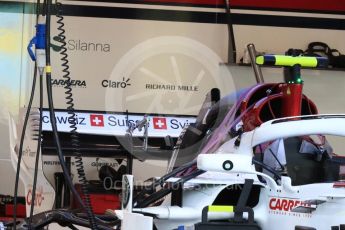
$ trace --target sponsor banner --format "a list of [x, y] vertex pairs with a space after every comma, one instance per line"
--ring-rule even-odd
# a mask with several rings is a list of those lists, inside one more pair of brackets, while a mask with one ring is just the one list
[[[90, 113], [84, 113], [76, 112], [76, 119], [77, 127], [79, 133], [102, 135], [111, 135], [122, 136], [126, 135], [129, 125], [133, 124], [134, 125], [139, 121], [143, 120], [144, 116], [128, 114], [130, 115], [111, 113], [113, 114]], [[183, 128], [187, 126], [191, 123], [195, 122], [195, 117], [187, 116], [183, 117], [154, 115], [147, 116], [148, 122], [148, 133], [149, 137], [163, 137], [168, 136], [175, 137], [179, 136]], [[72, 121], [68, 120], [70, 115], [66, 112], [56, 112], [56, 120], [59, 132], [70, 132], [72, 128], [70, 128]], [[47, 131], [51, 131], [51, 126], [49, 112], [44, 110], [43, 115], [43, 130]], [[144, 136], [144, 128], [140, 132], [137, 128], [133, 133], [133, 136]]]
[[[211, 24], [175, 23], [160, 21], [132, 20], [120, 20], [105, 17], [102, 10], [99, 18], [85, 17], [65, 17], [66, 43], [71, 75], [71, 79], [69, 83], [64, 76], [59, 47], [61, 45], [57, 23], [52, 23], [52, 37], [53, 49], [51, 56], [53, 69], [52, 76], [53, 95], [55, 108], [62, 110], [66, 108], [65, 86], [71, 85], [74, 102], [76, 110], [85, 111], [112, 111], [145, 114], [156, 114], [197, 115], [207, 93], [213, 88], [218, 88], [225, 94], [235, 90], [231, 77], [220, 77], [220, 63], [226, 62], [226, 42], [223, 38], [227, 36], [226, 25]], [[119, 9], [123, 12], [122, 8], [108, 7], [110, 11]], [[87, 6], [92, 8], [93, 12], [99, 8], [95, 6]], [[214, 31], [205, 35], [204, 31]], [[45, 100], [45, 107], [49, 106]], [[186, 31], [194, 32], [186, 34]]]
[[[161, 9], [162, 5], [132, 4], [131, 8], [116, 5], [116, 1], [108, 2], [93, 2], [87, 1], [67, 2], [64, 7], [67, 50], [72, 82], [67, 82], [63, 77], [61, 57], [58, 50], [61, 44], [56, 23], [52, 23], [52, 78], [54, 104], [56, 109], [66, 109], [66, 103], [65, 86], [71, 85], [76, 110], [91, 111], [113, 111], [146, 114], [172, 114], [197, 115], [207, 93], [213, 88], [219, 88], [223, 96], [233, 92], [238, 89], [234, 83], [234, 78], [254, 79], [252, 71], [249, 66], [246, 72], [233, 72], [226, 69], [226, 73], [222, 73], [220, 63], [227, 62], [228, 38], [228, 29], [225, 23], [226, 19], [224, 13], [219, 13], [220, 8], [209, 11], [196, 11], [190, 12], [186, 7], [172, 6], [168, 9]], [[310, 23], [311, 20], [303, 20], [295, 15], [286, 19], [285, 15], [251, 15], [258, 12], [251, 12], [249, 16], [241, 10], [234, 13], [236, 47], [238, 61], [243, 55], [243, 51], [247, 44], [253, 42], [252, 38], [260, 34], [260, 41], [256, 41], [257, 49], [270, 53], [283, 53], [290, 47], [305, 49], [306, 45], [316, 37], [343, 52], [343, 48], [337, 41], [345, 32], [341, 31], [334, 33], [330, 36], [317, 30], [303, 31], [303, 36], [299, 36], [298, 40], [290, 40], [291, 36], [300, 33], [299, 29], [287, 29], [276, 27], [256, 27], [248, 26], [248, 18], [252, 18], [249, 23], [264, 25], [279, 26], [278, 23], [294, 24], [297, 28], [300, 24]], [[332, 24], [326, 18], [318, 18], [313, 25], [302, 25], [320, 27], [326, 19], [326, 26], [338, 27], [344, 24], [337, 21], [341, 18], [333, 18]], [[272, 46], [271, 37], [272, 33], [280, 35], [276, 43]], [[32, 73], [27, 73], [25, 78], [29, 79]], [[38, 105], [38, 98], [34, 104]], [[57, 20], [53, 17], [53, 22]], [[284, 17], [282, 21], [279, 17]]]

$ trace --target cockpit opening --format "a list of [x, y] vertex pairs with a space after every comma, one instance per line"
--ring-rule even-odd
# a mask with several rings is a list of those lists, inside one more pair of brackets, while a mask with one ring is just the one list
[[[292, 185], [302, 185], [316, 183], [334, 182], [344, 178], [345, 157], [336, 154], [341, 152], [341, 141], [340, 139], [345, 137], [340, 137], [320, 135], [310, 135], [312, 136], [293, 137], [284, 139], [280, 139], [259, 145], [254, 148], [254, 155], [255, 159], [261, 162], [270, 169], [272, 169], [280, 175], [285, 175], [290, 177], [292, 181]], [[274, 174], [260, 166], [256, 166], [257, 170], [266, 174], [267, 174], [276, 179]]]

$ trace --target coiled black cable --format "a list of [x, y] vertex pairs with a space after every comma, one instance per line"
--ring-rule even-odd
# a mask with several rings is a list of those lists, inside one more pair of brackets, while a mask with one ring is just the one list
[[92, 229], [97, 229], [96, 219], [93, 211], [88, 190], [89, 183], [86, 177], [82, 157], [80, 150], [80, 144], [79, 135], [77, 131], [77, 120], [74, 105], [73, 95], [72, 91], [68, 57], [66, 45], [67, 46], [64, 25], [65, 27], [64, 21], [63, 23], [64, 18], [62, 15], [62, 3], [56, 1], [56, 14], [59, 34], [58, 35], [60, 44], [60, 52], [63, 70], [63, 78], [65, 81], [65, 85], [64, 87], [65, 91], [68, 116], [68, 121], [70, 125], [71, 133], [71, 144], [73, 148], [73, 152], [75, 156], [76, 167], [79, 181], [81, 185], [83, 195], [83, 199], [86, 210], [90, 223]]
[[52, 91], [52, 79], [51, 72], [50, 51], [51, 46], [50, 41], [50, 32], [51, 14], [50, 10], [51, 6], [51, 0], [45, 0], [46, 18], [46, 79], [47, 97], [49, 108], [49, 113], [53, 136], [55, 142], [57, 153], [59, 160], [66, 182], [68, 186], [72, 192], [77, 202], [81, 205], [84, 210], [87, 210], [79, 194], [75, 188], [64, 159], [64, 154], [63, 154], [56, 122], [54, 105]]

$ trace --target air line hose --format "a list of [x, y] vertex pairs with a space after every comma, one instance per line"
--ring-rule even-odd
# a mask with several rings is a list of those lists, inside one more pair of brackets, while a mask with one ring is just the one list
[[23, 127], [20, 140], [18, 155], [17, 168], [16, 173], [15, 184], [13, 201], [14, 201], [13, 219], [14, 225], [14, 230], [16, 230], [17, 214], [17, 200], [19, 183], [20, 169], [23, 153], [23, 148], [25, 136], [25, 133], [28, 122], [33, 101], [35, 92], [37, 76], [37, 69], [35, 64], [35, 70], [33, 78], [31, 93], [26, 113], [25, 115]]
[[[27, 110], [25, 116], [21, 135], [18, 154], [18, 158], [17, 165], [15, 181], [14, 196], [13, 200], [14, 204], [13, 216], [14, 228], [16, 230], [17, 214], [17, 200], [19, 184], [20, 172], [20, 166], [22, 161], [23, 151], [24, 142], [26, 131], [27, 126], [29, 118], [35, 93], [37, 76], [37, 63], [35, 62], [33, 77], [31, 92], [28, 104]], [[36, 6], [36, 16], [37, 14], [36, 21], [36, 25], [38, 22], [39, 9], [40, 1], [38, 0]]]
[[47, 0], [47, 4], [46, 9], [47, 9], [46, 20], [46, 76], [47, 96], [49, 108], [49, 112], [52, 129], [53, 137], [54, 139], [59, 160], [66, 182], [78, 203], [79, 203], [85, 211], [86, 209], [82, 200], [74, 186], [64, 159], [64, 155], [62, 152], [62, 150], [56, 123], [52, 92], [52, 85], [51, 81], [52, 81], [51, 73], [50, 50], [50, 26], [51, 16], [50, 12], [51, 4], [51, 0]]
[[31, 203], [30, 207], [29, 224], [29, 229], [31, 230], [31, 226], [34, 209], [36, 196], [37, 179], [38, 173], [39, 161], [40, 157], [40, 153], [42, 137], [42, 123], [43, 103], [43, 75], [40, 75], [39, 100], [39, 121], [37, 146], [35, 162], [34, 171], [34, 176], [32, 192]]
[[58, 33], [59, 42], [61, 43], [60, 48], [60, 52], [63, 70], [63, 78], [65, 81], [65, 85], [64, 87], [65, 91], [68, 116], [68, 120], [70, 125], [71, 133], [71, 144], [73, 148], [73, 152], [75, 156], [77, 173], [78, 173], [78, 178], [81, 185], [83, 196], [84, 203], [86, 210], [92, 229], [97, 229], [96, 219], [92, 209], [88, 188], [89, 183], [86, 177], [82, 157], [80, 150], [80, 143], [79, 136], [77, 130], [77, 122], [76, 113], [75, 113], [73, 96], [71, 84], [71, 78], [70, 76], [68, 56], [66, 45], [65, 26], [64, 21], [63, 23], [64, 18], [62, 15], [62, 3], [56, 1], [56, 7], [57, 9], [56, 14], [58, 21], [57, 20], [59, 35]]

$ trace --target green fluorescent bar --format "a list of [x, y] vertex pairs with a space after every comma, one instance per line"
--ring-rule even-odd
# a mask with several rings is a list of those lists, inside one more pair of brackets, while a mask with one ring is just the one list
[[299, 65], [302, 67], [307, 67], [311, 68], [318, 67], [327, 67], [327, 59], [322, 57], [313, 57], [297, 56], [297, 57], [281, 55], [266, 55], [262, 56], [258, 56], [256, 59], [257, 64], [261, 65], [265, 65], [286, 66], [290, 66]]
[[209, 206], [208, 208], [209, 212], [234, 212], [234, 207], [232, 206]]
[[281, 66], [293, 66], [297, 64], [302, 66], [300, 67], [317, 67], [318, 63], [317, 59], [314, 57], [296, 57], [279, 55], [275, 55], [276, 59], [276, 65]]

